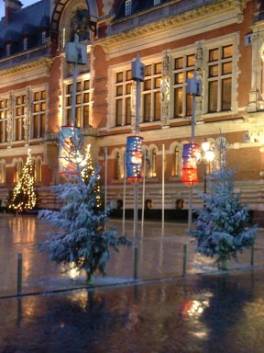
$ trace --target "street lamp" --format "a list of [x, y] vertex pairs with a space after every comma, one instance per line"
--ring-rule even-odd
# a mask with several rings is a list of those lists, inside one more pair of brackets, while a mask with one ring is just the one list
[[211, 165], [209, 164], [212, 163], [215, 158], [215, 154], [212, 148], [212, 146], [210, 142], [208, 141], [206, 141], [201, 144], [201, 153], [200, 160], [205, 163], [204, 174], [204, 192], [206, 195], [207, 189], [207, 165]]

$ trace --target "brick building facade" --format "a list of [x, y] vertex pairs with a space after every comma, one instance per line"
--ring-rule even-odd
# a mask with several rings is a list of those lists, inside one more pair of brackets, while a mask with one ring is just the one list
[[[6, 13], [0, 24], [0, 178], [2, 199], [16, 179], [25, 160], [27, 148], [31, 147], [35, 165], [35, 171], [43, 206], [48, 195], [48, 187], [59, 181], [58, 173], [59, 165], [56, 137], [60, 127], [69, 123], [71, 104], [72, 67], [65, 60], [65, 44], [73, 38], [74, 32], [78, 31], [81, 41], [87, 45], [89, 64], [79, 68], [76, 120], [87, 142], [92, 143], [94, 156], [101, 164], [104, 172], [107, 160], [108, 195], [111, 200], [121, 200], [124, 174], [124, 154], [126, 138], [131, 132], [131, 122], [133, 118], [133, 84], [131, 80], [131, 62], [139, 53], [145, 65], [145, 80], [142, 86], [142, 121], [140, 125], [146, 156], [146, 181], [147, 199], [154, 209], [161, 209], [161, 181], [162, 145], [165, 145], [166, 209], [175, 209], [181, 199], [187, 208], [188, 190], [180, 181], [182, 145], [190, 140], [191, 129], [192, 99], [186, 92], [185, 82], [197, 70], [202, 80], [202, 97], [197, 99], [196, 110], [196, 141], [200, 143], [207, 139], [214, 149], [216, 158], [210, 169], [218, 168], [219, 162], [219, 143], [224, 141], [226, 148], [225, 160], [236, 172], [237, 189], [241, 191], [242, 197], [256, 213], [263, 210], [264, 178], [264, 124], [263, 120], [264, 100], [264, 29], [263, 2], [246, 0], [159, 0], [118, 0], [43, 0], [23, 9], [19, 0], [5, 0]], [[128, 188], [128, 207], [132, 206], [132, 189]], [[201, 163], [198, 170], [202, 181], [205, 166]]]

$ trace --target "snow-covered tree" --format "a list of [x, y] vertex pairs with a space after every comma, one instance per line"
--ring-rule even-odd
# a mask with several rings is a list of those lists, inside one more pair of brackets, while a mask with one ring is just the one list
[[66, 265], [73, 266], [77, 269], [86, 271], [87, 279], [90, 280], [92, 276], [97, 270], [104, 274], [106, 265], [110, 257], [110, 253], [111, 249], [118, 251], [118, 247], [124, 245], [128, 245], [128, 241], [125, 237], [119, 236], [115, 230], [106, 230], [105, 226], [107, 219], [107, 211], [99, 209], [98, 210], [95, 189], [99, 172], [96, 169], [94, 173], [90, 178], [88, 183], [84, 182], [82, 178], [78, 178], [75, 182], [67, 183], [53, 187], [57, 195], [62, 202], [62, 206], [60, 210], [56, 211], [47, 210], [40, 212], [39, 217], [57, 228], [42, 245], [41, 248], [49, 253], [51, 260]]
[[41, 249], [48, 252], [51, 260], [64, 265], [70, 269], [74, 268], [80, 271], [85, 270], [89, 282], [95, 272], [105, 273], [106, 265], [110, 258], [111, 250], [118, 251], [120, 246], [124, 246], [130, 244], [126, 238], [121, 236], [113, 229], [107, 230], [106, 226], [109, 210], [104, 210], [99, 206], [99, 195], [102, 191], [98, 189], [98, 183], [100, 179], [99, 169], [94, 169], [91, 155], [90, 146], [88, 146], [85, 153], [81, 152], [84, 150], [82, 138], [77, 130], [73, 128], [71, 137], [60, 134], [59, 138], [62, 158], [70, 166], [65, 169], [64, 175], [66, 182], [60, 185], [54, 186], [54, 191], [62, 204], [61, 208], [57, 211], [45, 210], [39, 213], [40, 218], [55, 226], [55, 230], [51, 233], [46, 241], [41, 244]]
[[254, 244], [257, 227], [250, 225], [249, 213], [247, 208], [240, 203], [240, 195], [234, 192], [233, 172], [230, 170], [222, 169], [211, 174], [212, 186], [210, 193], [201, 195], [204, 203], [204, 207], [198, 211], [198, 217], [195, 223], [195, 228], [191, 234], [196, 237], [198, 241], [197, 247], [199, 252], [204, 255], [211, 257], [216, 256], [216, 260], [219, 268], [226, 269], [227, 261], [234, 257], [245, 248], [252, 246]]
[[36, 206], [37, 198], [35, 190], [35, 181], [33, 164], [30, 150], [29, 148], [26, 162], [22, 169], [21, 173], [18, 177], [18, 180], [10, 194], [9, 199], [7, 204], [7, 208], [12, 211], [21, 212], [33, 209]]

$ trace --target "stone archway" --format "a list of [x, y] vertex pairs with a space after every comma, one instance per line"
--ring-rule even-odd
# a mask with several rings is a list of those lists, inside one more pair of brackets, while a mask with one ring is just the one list
[[[60, 20], [63, 12], [66, 6], [71, 0], [55, 0], [55, 4], [52, 12], [51, 21], [51, 30], [54, 37], [56, 37], [59, 31]], [[96, 21], [99, 15], [98, 12], [97, 0], [86, 0], [87, 5], [89, 10], [90, 16], [92, 22], [96, 22]]]

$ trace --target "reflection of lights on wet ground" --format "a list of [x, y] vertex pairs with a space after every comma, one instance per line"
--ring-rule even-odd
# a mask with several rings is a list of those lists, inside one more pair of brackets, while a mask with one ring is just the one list
[[207, 338], [208, 334], [205, 330], [203, 331], [204, 330], [200, 330], [202, 331], [192, 332], [193, 336], [198, 337], [196, 338], [202, 339]]
[[209, 300], [197, 301], [199, 300], [193, 300], [191, 305], [188, 311], [187, 312], [188, 316], [193, 317], [200, 317], [203, 313], [206, 308], [209, 307]]
[[71, 300], [73, 303], [77, 303], [82, 310], [86, 310], [87, 308], [89, 296], [89, 294], [87, 290], [81, 290], [83, 291], [78, 291], [73, 293], [71, 296]]
[[72, 279], [76, 279], [80, 274], [80, 272], [78, 268], [73, 264], [71, 264], [68, 271], [67, 272], [70, 278]]

